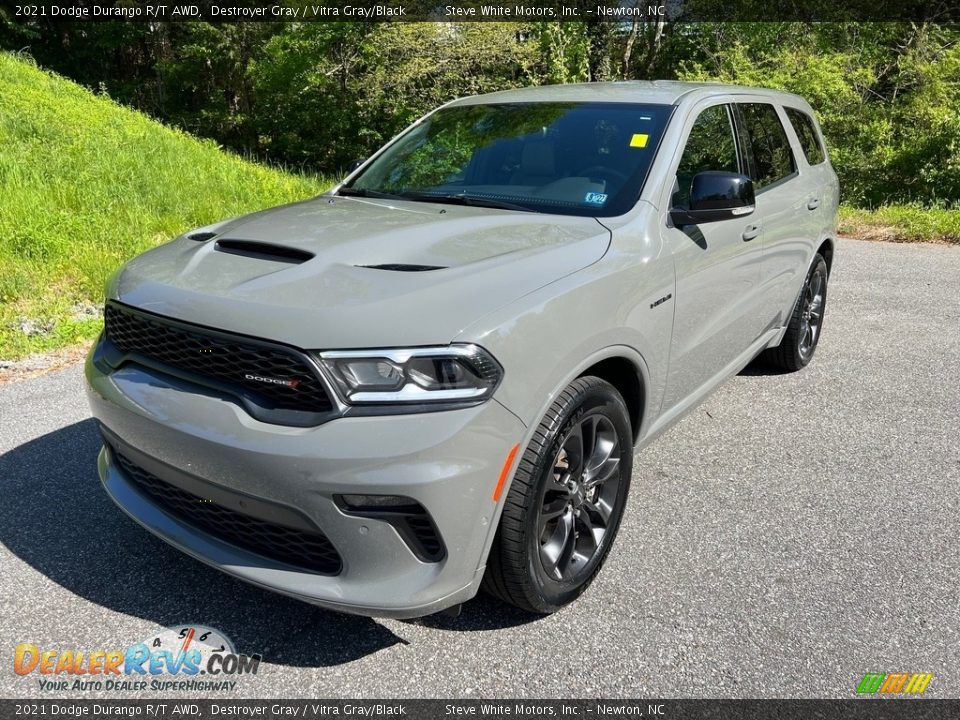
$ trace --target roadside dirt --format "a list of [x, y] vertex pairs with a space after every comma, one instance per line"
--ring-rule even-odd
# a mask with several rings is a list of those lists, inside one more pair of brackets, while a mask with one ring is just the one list
[[74, 364], [82, 360], [90, 346], [89, 342], [62, 348], [53, 351], [31, 355], [17, 360], [0, 360], [0, 385], [36, 377]]
[[948, 235], [933, 237], [920, 241], [903, 235], [900, 229], [893, 225], [870, 224], [853, 221], [841, 222], [842, 238], [859, 240], [898, 243], [927, 243], [939, 245], [956, 245], [960, 244], [956, 236]]

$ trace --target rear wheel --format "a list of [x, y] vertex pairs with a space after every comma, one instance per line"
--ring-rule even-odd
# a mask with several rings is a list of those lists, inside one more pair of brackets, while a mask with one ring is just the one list
[[766, 350], [762, 359], [781, 369], [789, 371], [796, 371], [806, 366], [811, 360], [819, 342], [826, 303], [828, 274], [825, 259], [817, 253], [811, 266], [794, 309], [786, 332], [779, 346]]
[[551, 613], [576, 599], [585, 591], [601, 567], [617, 533], [630, 482], [633, 449], [628, 412], [621, 395], [608, 383], [594, 376], [577, 379], [561, 393], [540, 424], [522, 458], [507, 497], [482, 587], [492, 594], [523, 609], [541, 613]]

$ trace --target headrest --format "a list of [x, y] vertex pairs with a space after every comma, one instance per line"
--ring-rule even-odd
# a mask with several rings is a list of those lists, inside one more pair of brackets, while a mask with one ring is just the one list
[[550, 176], [555, 174], [555, 157], [553, 145], [545, 142], [529, 142], [524, 145], [522, 150], [520, 171], [525, 175], [544, 176]]

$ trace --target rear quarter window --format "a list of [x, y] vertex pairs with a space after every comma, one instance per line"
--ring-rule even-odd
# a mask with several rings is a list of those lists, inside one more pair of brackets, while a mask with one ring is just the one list
[[784, 109], [791, 124], [796, 132], [805, 156], [810, 165], [816, 165], [825, 161], [825, 152], [818, 137], [813, 120], [807, 113], [793, 108], [785, 107]]
[[754, 163], [753, 180], [757, 190], [782, 180], [796, 171], [796, 164], [786, 132], [773, 105], [765, 103], [743, 103], [738, 105], [743, 124], [750, 143]]

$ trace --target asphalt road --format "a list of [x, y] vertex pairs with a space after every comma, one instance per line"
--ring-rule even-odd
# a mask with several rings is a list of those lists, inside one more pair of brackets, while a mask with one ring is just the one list
[[590, 591], [575, 605], [549, 618], [532, 618], [483, 596], [466, 606], [460, 618], [436, 617], [413, 622], [363, 619], [331, 613], [245, 585], [193, 561], [148, 535], [115, 508], [99, 488], [94, 462], [99, 443], [83, 396], [79, 366], [0, 389], [0, 696], [38, 696], [37, 676], [19, 677], [12, 672], [13, 646], [22, 641], [60, 650], [125, 647], [167, 626], [194, 622], [217, 627], [233, 639], [241, 652], [263, 654], [260, 674], [240, 681], [234, 697], [849, 697], [865, 671], [933, 672], [926, 696], [960, 697], [960, 248], [842, 241], [838, 249], [822, 341], [812, 365], [796, 375], [775, 375], [750, 367], [639, 456], [626, 520], [607, 565]]

